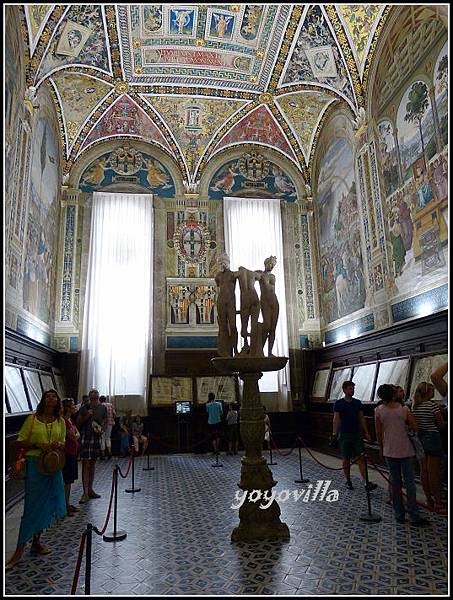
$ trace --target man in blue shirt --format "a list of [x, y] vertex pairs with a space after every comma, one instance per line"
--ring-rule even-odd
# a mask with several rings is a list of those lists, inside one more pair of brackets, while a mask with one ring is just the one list
[[223, 409], [221, 402], [215, 400], [215, 394], [211, 392], [208, 395], [208, 401], [206, 407], [208, 414], [208, 426], [211, 432], [212, 436], [213, 449], [215, 454], [217, 454], [219, 450], [220, 436], [221, 423], [222, 419]]
[[[352, 381], [346, 381], [341, 385], [344, 393], [344, 398], [337, 400], [334, 405], [333, 434], [334, 439], [338, 434], [338, 439], [343, 457], [343, 468], [346, 478], [348, 488], [353, 489], [352, 483], [350, 477], [350, 471], [351, 459], [355, 459], [360, 456], [357, 461], [362, 478], [365, 480], [365, 466], [362, 454], [364, 450], [364, 446], [361, 433], [361, 428], [367, 440], [371, 440], [363, 413], [363, 407], [361, 401], [353, 397], [355, 385]], [[370, 482], [368, 485], [370, 490], [376, 489], [377, 485]]]

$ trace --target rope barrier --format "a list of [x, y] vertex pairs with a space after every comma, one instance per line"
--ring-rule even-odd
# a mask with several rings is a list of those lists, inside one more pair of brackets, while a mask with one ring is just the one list
[[[336, 467], [330, 467], [324, 464], [315, 457], [310, 450], [305, 444], [303, 440], [299, 435], [298, 438], [300, 441], [302, 445], [307, 451], [312, 458], [320, 465], [329, 470], [342, 470], [343, 466], [335, 468]], [[358, 457], [350, 461], [350, 465], [356, 464], [361, 458], [361, 456]]]
[[77, 588], [80, 571], [86, 537], [86, 530], [82, 534], [80, 543], [78, 556], [71, 589], [70, 595], [75, 595]]
[[[391, 486], [392, 484], [391, 479], [384, 474], [376, 464], [370, 456], [369, 458], [374, 468]], [[441, 512], [436, 510], [432, 507], [424, 503], [417, 500], [416, 499], [416, 504], [430, 512], [437, 514], [441, 514]], [[406, 497], [407, 499], [407, 493], [402, 490], [402, 495]]]
[[123, 476], [123, 474], [120, 467], [118, 465], [118, 470], [121, 477], [123, 478], [127, 478], [128, 475], [131, 467], [132, 461], [132, 455], [130, 455], [129, 460], [128, 467], [126, 472]]
[[274, 440], [271, 432], [269, 432], [270, 441], [272, 444], [272, 445], [279, 455], [285, 457], [290, 455], [295, 450], [296, 446], [297, 445], [293, 445], [293, 446], [289, 452], [284, 452], [280, 451], [276, 444]]
[[105, 522], [103, 527], [101, 531], [99, 531], [97, 527], [93, 527], [93, 531], [98, 535], [103, 535], [106, 530], [108, 524], [110, 519], [112, 504], [114, 491], [115, 479], [115, 475], [113, 471], [112, 474], [112, 484], [110, 496], [108, 509]]

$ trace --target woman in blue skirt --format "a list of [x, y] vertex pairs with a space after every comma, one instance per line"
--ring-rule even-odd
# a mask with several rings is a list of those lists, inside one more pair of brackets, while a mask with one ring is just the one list
[[47, 554], [51, 551], [40, 543], [41, 532], [66, 515], [66, 506], [63, 479], [61, 469], [50, 475], [43, 475], [38, 468], [41, 452], [50, 448], [64, 449], [66, 433], [66, 426], [64, 420], [61, 416], [62, 408], [61, 401], [55, 389], [44, 392], [34, 414], [28, 416], [19, 432], [17, 441], [18, 447], [26, 449], [26, 472], [24, 510], [21, 522], [16, 550], [5, 568], [10, 569], [19, 562], [22, 557], [25, 546], [28, 541], [32, 540], [31, 550], [39, 554]]

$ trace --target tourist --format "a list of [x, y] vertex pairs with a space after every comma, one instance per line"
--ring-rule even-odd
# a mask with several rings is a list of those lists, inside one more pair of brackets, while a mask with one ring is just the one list
[[407, 509], [412, 525], [421, 526], [429, 522], [425, 519], [421, 518], [416, 500], [416, 488], [413, 467], [413, 459], [415, 452], [407, 432], [407, 426], [416, 433], [418, 428], [414, 416], [406, 406], [402, 406], [393, 385], [383, 384], [377, 390], [377, 396], [383, 400], [383, 404], [375, 409], [375, 416], [376, 436], [383, 456], [388, 466], [391, 482], [393, 508], [397, 522], [401, 524], [405, 523], [405, 511], [402, 493], [402, 474], [407, 492]]
[[144, 455], [148, 446], [148, 439], [143, 433], [144, 426], [139, 415], [138, 415], [133, 418], [131, 431], [135, 453], [138, 455], [141, 443], [143, 447], [141, 455]]
[[228, 452], [229, 455], [238, 455], [238, 439], [239, 435], [238, 416], [238, 412], [234, 403], [231, 403], [226, 417], [227, 421]]
[[65, 421], [66, 427], [65, 456], [65, 464], [62, 471], [63, 476], [66, 506], [68, 516], [73, 516], [79, 509], [70, 504], [70, 496], [71, 484], [78, 479], [78, 472], [77, 457], [79, 450], [79, 446], [80, 434], [72, 420], [72, 417], [75, 411], [75, 406], [73, 398], [65, 398], [63, 401], [63, 416]]
[[21, 560], [26, 543], [32, 538], [31, 550], [42, 555], [47, 554], [51, 551], [40, 543], [40, 537], [43, 530], [48, 528], [58, 520], [64, 518], [66, 514], [66, 509], [63, 479], [61, 469], [49, 475], [40, 473], [40, 461], [43, 451], [54, 449], [64, 451], [66, 432], [65, 422], [61, 415], [62, 410], [61, 401], [56, 391], [52, 389], [44, 392], [34, 414], [27, 417], [18, 434], [17, 446], [26, 449], [26, 471], [24, 509], [19, 532], [16, 550], [5, 568], [10, 569]]
[[99, 393], [96, 389], [92, 389], [89, 393], [89, 403], [82, 406], [78, 414], [77, 423], [81, 437], [81, 447], [80, 456], [82, 460], [82, 472], [83, 494], [79, 501], [80, 505], [85, 503], [92, 499], [102, 497], [93, 490], [93, 486], [96, 460], [100, 454], [100, 438], [107, 419], [107, 410], [99, 401]]
[[[445, 378], [448, 371], [448, 363], [444, 363], [431, 374], [431, 381], [439, 393], [442, 397], [439, 404], [442, 416], [447, 423], [448, 421], [448, 384]], [[444, 427], [440, 432], [443, 450], [443, 455], [440, 467], [440, 475], [442, 483], [446, 485], [448, 478], [448, 428]]]
[[221, 402], [215, 400], [215, 394], [211, 392], [208, 395], [208, 401], [206, 404], [206, 409], [208, 413], [208, 426], [211, 432], [213, 448], [213, 453], [216, 454], [219, 452], [220, 437], [221, 423], [222, 419], [223, 409]]
[[445, 513], [446, 507], [442, 501], [439, 471], [440, 464], [443, 453], [440, 431], [445, 425], [440, 409], [437, 403], [432, 400], [434, 393], [434, 386], [426, 382], [421, 382], [416, 389], [412, 403], [412, 411], [418, 426], [418, 435], [424, 449], [425, 457], [420, 463], [421, 473], [420, 473], [422, 485], [428, 506], [438, 512]]
[[[355, 385], [352, 381], [346, 381], [341, 385], [345, 396], [334, 403], [333, 438], [337, 438], [343, 455], [343, 468], [346, 478], [347, 487], [352, 490], [353, 488], [350, 476], [351, 459], [357, 459], [358, 466], [363, 479], [366, 480], [364, 459], [362, 455], [364, 451], [364, 446], [361, 433], [362, 428], [367, 440], [372, 441], [363, 414], [363, 406], [360, 400], [353, 397]], [[378, 486], [374, 483], [368, 482], [368, 489], [371, 491]]]
[[101, 395], [99, 399], [100, 403], [106, 408], [107, 412], [107, 418], [105, 427], [101, 434], [100, 445], [101, 455], [100, 457], [102, 461], [105, 457], [110, 458], [112, 457], [111, 448], [111, 437], [112, 429], [115, 423], [116, 412], [112, 404], [108, 402], [105, 396]]
[[123, 458], [129, 455], [130, 449], [130, 440], [132, 432], [132, 410], [127, 410], [125, 416], [121, 416], [119, 419], [120, 446], [120, 456]]

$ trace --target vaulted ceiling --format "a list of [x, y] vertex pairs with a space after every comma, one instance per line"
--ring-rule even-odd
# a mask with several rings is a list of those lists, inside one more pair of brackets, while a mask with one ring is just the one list
[[78, 157], [94, 144], [111, 137], [142, 139], [157, 145], [177, 161], [187, 183], [197, 181], [204, 166], [214, 154], [227, 147], [250, 142], [272, 146], [295, 164], [308, 180], [308, 168], [319, 129], [329, 107], [336, 101], [344, 101], [355, 114], [364, 103], [364, 83], [378, 35], [390, 10], [389, 5], [224, 4], [211, 5], [188, 3], [184, 5], [23, 5], [22, 24], [28, 40], [27, 85], [39, 88], [46, 80], [50, 83], [58, 110], [67, 172]]

